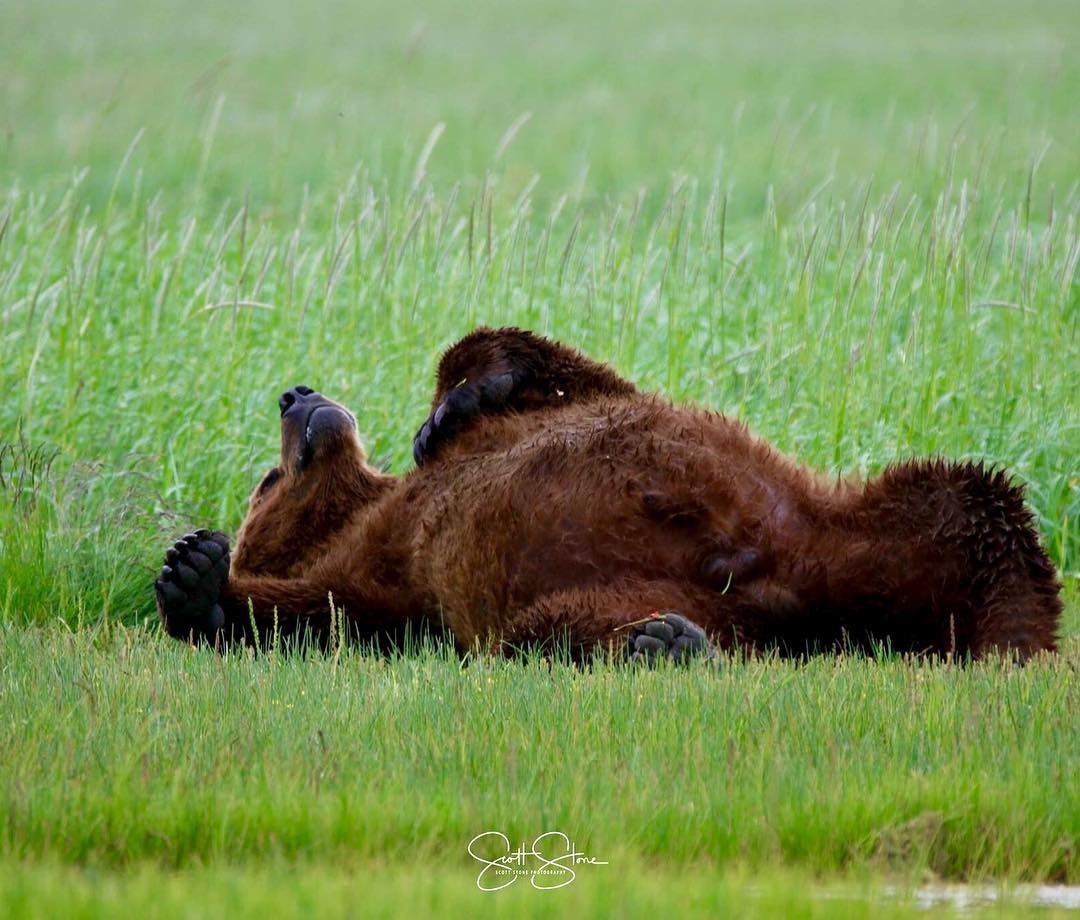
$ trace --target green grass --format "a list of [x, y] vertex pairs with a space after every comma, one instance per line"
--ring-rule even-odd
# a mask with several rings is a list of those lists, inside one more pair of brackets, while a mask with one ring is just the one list
[[[164, 914], [276, 902], [297, 912], [317, 896], [345, 913], [356, 896], [382, 911], [413, 895], [432, 913], [475, 910], [467, 839], [490, 826], [527, 839], [555, 826], [612, 859], [609, 885], [577, 883], [574, 905], [585, 913], [659, 909], [670, 882], [690, 909], [837, 910], [853, 890], [862, 913], [884, 877], [1079, 881], [1078, 725], [1080, 341], [1079, 17], [1073, 4], [795, 2], [635, 4], [327, 4], [313, 10], [279, 2], [187, 5], [112, 2], [28, 4], [0, 12], [0, 527], [0, 709], [8, 742], [0, 767], [0, 904], [104, 911], [154, 902]], [[676, 673], [588, 672], [481, 661], [464, 670], [440, 655], [382, 662], [349, 652], [336, 662], [192, 655], [157, 634], [149, 585], [167, 539], [194, 526], [237, 526], [248, 491], [276, 454], [276, 394], [300, 382], [354, 407], [371, 454], [390, 470], [405, 471], [440, 349], [477, 323], [524, 325], [576, 344], [652, 389], [737, 414], [785, 450], [826, 471], [869, 473], [916, 453], [990, 458], [1026, 482], [1041, 531], [1068, 587], [1064, 655], [1021, 671], [850, 661], [732, 663]], [[518, 892], [499, 902], [506, 911], [548, 910]]]
[[532, 839], [540, 829], [566, 829], [584, 851], [611, 863], [581, 871], [625, 877], [629, 866], [657, 865], [666, 873], [685, 865], [706, 876], [731, 865], [766, 874], [778, 864], [816, 873], [894, 871], [909, 877], [1072, 881], [1080, 877], [1074, 834], [1080, 799], [1074, 778], [1080, 765], [1073, 714], [1080, 705], [1075, 653], [1019, 670], [1000, 662], [957, 668], [888, 660], [820, 658], [800, 667], [766, 660], [650, 671], [605, 667], [589, 670], [481, 659], [460, 668], [455, 657], [430, 651], [389, 661], [353, 653], [334, 658], [231, 655], [223, 659], [121, 626], [69, 632], [8, 627], [2, 633], [5, 734], [16, 740], [6, 752], [0, 857], [22, 863], [126, 870], [148, 862], [171, 869], [301, 863], [365, 872], [379, 866], [451, 868], [471, 878], [466, 843], [482, 830], [501, 829], [512, 839]]
[[[916, 902], [918, 916], [971, 916], [972, 910], [957, 907], [961, 889], [943, 890], [881, 885], [862, 877], [836, 879], [825, 882], [808, 875], [774, 870], [765, 875], [734, 871], [718, 873], [696, 865], [677, 870], [633, 862], [621, 874], [635, 879], [633, 886], [592, 877], [550, 896], [518, 886], [486, 901], [480, 900], [468, 872], [419, 866], [402, 868], [378, 865], [347, 871], [322, 868], [304, 872], [287, 865], [233, 869], [197, 869], [164, 876], [148, 865], [115, 874], [51, 866], [0, 868], [0, 908], [9, 916], [114, 917], [118, 915], [189, 918], [295, 916], [396, 917], [408, 904], [407, 916], [445, 915], [517, 917], [603, 916], [644, 917], [675, 913], [681, 916], [814, 917], [890, 918], [911, 916]], [[1032, 917], [1032, 893], [1022, 887], [994, 886], [979, 890], [979, 916]], [[1065, 908], [1042, 904], [1037, 917], [1069, 916]]]
[[270, 857], [406, 859], [412, 854], [464, 856], [462, 844], [491, 825], [516, 838], [540, 827], [576, 828], [588, 852], [635, 851], [650, 859], [801, 863], [822, 872], [893, 848], [942, 874], [1079, 879], [1080, 857], [1067, 842], [1080, 801], [1074, 728], [1060, 716], [1080, 706], [1080, 686], [1066, 679], [1073, 663], [1058, 660], [1019, 675], [1006, 663], [973, 667], [958, 681], [955, 668], [819, 659], [801, 668], [754, 663], [641, 673], [605, 667], [594, 673], [480, 660], [463, 669], [440, 656], [412, 656], [391, 664], [361, 656], [318, 660], [230, 658], [227, 662], [129, 632], [104, 642], [8, 629], [4, 635], [6, 716], [21, 741], [7, 756], [9, 787], [4, 848], [9, 855], [118, 866], [149, 857], [173, 866]]

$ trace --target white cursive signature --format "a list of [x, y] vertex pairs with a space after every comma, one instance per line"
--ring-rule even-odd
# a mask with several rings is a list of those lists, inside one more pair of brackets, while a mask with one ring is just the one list
[[[510, 886], [523, 877], [529, 877], [532, 886], [539, 890], [554, 890], [570, 884], [578, 877], [574, 867], [584, 864], [593, 865], [605, 865], [609, 864], [577, 850], [575, 845], [566, 834], [558, 831], [551, 831], [538, 835], [527, 848], [524, 842], [512, 850], [509, 838], [499, 831], [488, 831], [477, 835], [468, 843], [468, 854], [483, 865], [476, 879], [477, 887], [483, 891], [497, 891]], [[477, 852], [478, 844], [484, 840], [497, 841], [502, 845], [494, 848], [500, 852], [490, 858]], [[493, 846], [489, 843], [479, 845], [487, 853]]]

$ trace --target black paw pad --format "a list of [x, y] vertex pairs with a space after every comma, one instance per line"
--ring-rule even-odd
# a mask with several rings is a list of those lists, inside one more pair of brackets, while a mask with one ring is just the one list
[[167, 632], [174, 637], [197, 641], [201, 639], [211, 640], [224, 625], [224, 612], [219, 601], [229, 573], [229, 540], [223, 533], [201, 530], [183, 537], [167, 550], [164, 564], [155, 583], [158, 610]]
[[415, 463], [419, 466], [436, 454], [440, 446], [450, 440], [474, 417], [482, 411], [498, 410], [506, 405], [514, 389], [515, 379], [512, 373], [508, 372], [463, 384], [449, 391], [439, 403], [434, 412], [421, 427], [414, 438], [413, 453]]
[[657, 615], [633, 627], [628, 638], [628, 654], [631, 661], [653, 662], [665, 657], [670, 657], [679, 663], [693, 657], [713, 657], [715, 653], [703, 629], [681, 614], [669, 611]]

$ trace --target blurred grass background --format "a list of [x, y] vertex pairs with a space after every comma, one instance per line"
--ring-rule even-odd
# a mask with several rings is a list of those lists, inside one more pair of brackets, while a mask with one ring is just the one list
[[[575, 188], [589, 202], [665, 186], [674, 173], [735, 181], [740, 192], [731, 201], [741, 215], [758, 215], [770, 186], [779, 203], [799, 203], [827, 177], [844, 193], [858, 195], [866, 181], [885, 189], [896, 180], [933, 199], [946, 167], [972, 182], [982, 177], [1019, 195], [1037, 163], [1038, 209], [1044, 213], [1052, 185], [1063, 195], [1075, 181], [1080, 129], [1076, 115], [1078, 13], [1073, 2], [858, 2], [854, 0], [721, 2], [559, 4], [544, 0], [416, 4], [323, 2], [307, 6], [270, 2], [168, 4], [114, 0], [91, 4], [60, 2], [4, 6], [0, 46], [5, 62], [0, 166], [9, 180], [38, 189], [89, 165], [87, 188], [99, 200], [107, 196], [116, 166], [139, 131], [146, 187], [180, 200], [195, 193], [280, 207], [342, 185], [360, 161], [396, 192], [411, 182], [414, 160], [435, 124], [446, 123], [446, 133], [428, 167], [436, 186], [477, 182], [494, 170], [515, 190], [539, 172], [545, 199]], [[508, 130], [527, 118], [500, 154]]]

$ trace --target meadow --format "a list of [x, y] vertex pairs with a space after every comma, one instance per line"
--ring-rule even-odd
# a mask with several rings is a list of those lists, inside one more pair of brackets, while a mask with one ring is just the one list
[[[1080, 15], [1072, 2], [896, 3], [590, 3], [283, 4], [60, 3], [0, 8], [0, 455], [0, 912], [212, 916], [221, 912], [470, 913], [907, 913], [922, 882], [1080, 883], [1080, 385], [1080, 60]], [[352, 407], [371, 457], [390, 471], [407, 472], [440, 350], [479, 323], [522, 325], [577, 345], [651, 389], [737, 415], [784, 450], [829, 473], [868, 475], [913, 454], [987, 458], [1023, 481], [1067, 598], [1061, 654], [1022, 668], [831, 657], [800, 665], [765, 659], [652, 671], [471, 660], [433, 648], [387, 660], [350, 649], [330, 658], [193, 652], [158, 631], [150, 586], [167, 542], [197, 525], [236, 529], [252, 487], [277, 455], [277, 394], [303, 382]], [[560, 892], [477, 892], [468, 840], [494, 828], [518, 842], [557, 828], [606, 861]]]

